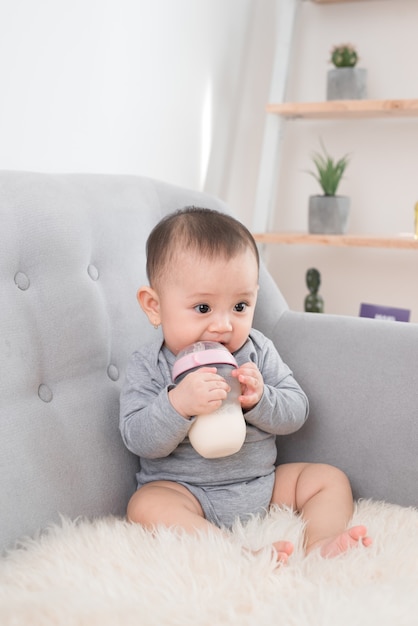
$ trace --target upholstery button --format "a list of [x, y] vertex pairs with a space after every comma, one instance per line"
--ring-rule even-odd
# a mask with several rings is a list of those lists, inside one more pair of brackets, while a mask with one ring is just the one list
[[93, 281], [97, 281], [99, 277], [99, 272], [96, 266], [92, 264], [90, 264], [87, 269], [88, 273], [90, 277]]
[[112, 381], [117, 381], [119, 378], [119, 373], [118, 369], [115, 365], [111, 364], [108, 366], [107, 373], [109, 377]]
[[18, 288], [24, 291], [28, 289], [30, 285], [30, 281], [28, 277], [25, 273], [21, 272], [17, 272], [14, 277], [14, 281]]
[[53, 394], [51, 390], [47, 385], [43, 384], [41, 384], [38, 389], [38, 395], [41, 400], [47, 403], [51, 402], [52, 398], [53, 398]]

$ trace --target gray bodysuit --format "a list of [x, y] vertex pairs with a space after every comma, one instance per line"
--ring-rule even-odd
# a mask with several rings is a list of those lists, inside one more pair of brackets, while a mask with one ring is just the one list
[[186, 419], [176, 412], [169, 401], [168, 392], [173, 386], [171, 374], [175, 356], [158, 340], [144, 346], [132, 355], [127, 368], [126, 381], [121, 393], [120, 408], [120, 429], [123, 440], [128, 449], [140, 457], [141, 468], [137, 475], [138, 487], [155, 480], [175, 481], [186, 486], [200, 502], [206, 518], [219, 526], [230, 527], [237, 517], [244, 521], [253, 515], [267, 510], [271, 500], [275, 477], [276, 435], [289, 434], [299, 429], [308, 417], [308, 402], [306, 396], [277, 352], [272, 342], [261, 333], [253, 328], [247, 341], [234, 355], [239, 365], [251, 361], [255, 363], [263, 376], [264, 388], [262, 397], [257, 405], [245, 413], [246, 427], [246, 438], [241, 450], [233, 455], [217, 459], [206, 459], [196, 453], [187, 436], [194, 419]]

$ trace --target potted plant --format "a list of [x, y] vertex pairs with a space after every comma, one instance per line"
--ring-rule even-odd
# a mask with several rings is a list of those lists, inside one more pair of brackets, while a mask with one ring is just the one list
[[356, 67], [359, 58], [356, 50], [354, 46], [350, 44], [341, 44], [333, 47], [329, 61], [334, 65], [334, 68], [328, 71], [327, 78], [327, 100], [360, 99], [366, 98], [367, 94], [367, 69]]
[[327, 152], [321, 141], [322, 153], [314, 152], [312, 158], [316, 170], [309, 172], [318, 182], [323, 191], [323, 195], [313, 195], [309, 197], [308, 229], [311, 234], [343, 234], [346, 232], [350, 205], [350, 198], [346, 196], [337, 195], [337, 190], [344, 173], [349, 163], [349, 155], [345, 155], [337, 160], [333, 159]]

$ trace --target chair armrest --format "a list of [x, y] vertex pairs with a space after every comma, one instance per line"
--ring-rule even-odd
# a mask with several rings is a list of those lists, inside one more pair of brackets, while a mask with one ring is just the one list
[[304, 427], [297, 433], [278, 439], [278, 462], [299, 461], [328, 462], [341, 468], [349, 475], [355, 496], [383, 500], [407, 506], [418, 505], [418, 325], [350, 317], [286, 311], [282, 314], [271, 336], [284, 360], [292, 369], [296, 378], [307, 394], [310, 402], [310, 416]]

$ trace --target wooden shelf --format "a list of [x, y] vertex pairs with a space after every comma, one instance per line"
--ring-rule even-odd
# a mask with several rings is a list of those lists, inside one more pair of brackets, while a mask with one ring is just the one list
[[418, 250], [418, 240], [414, 238], [413, 234], [402, 236], [387, 237], [383, 236], [341, 235], [329, 235], [285, 232], [275, 233], [260, 233], [254, 234], [254, 238], [258, 243], [265, 244], [274, 243], [308, 245], [322, 245], [342, 247], [359, 247], [382, 248], [415, 249]]
[[279, 115], [287, 118], [318, 119], [390, 118], [399, 117], [418, 117], [418, 99], [398, 99], [396, 100], [340, 100], [317, 102], [300, 102], [292, 103], [268, 104], [266, 108], [267, 112]]

